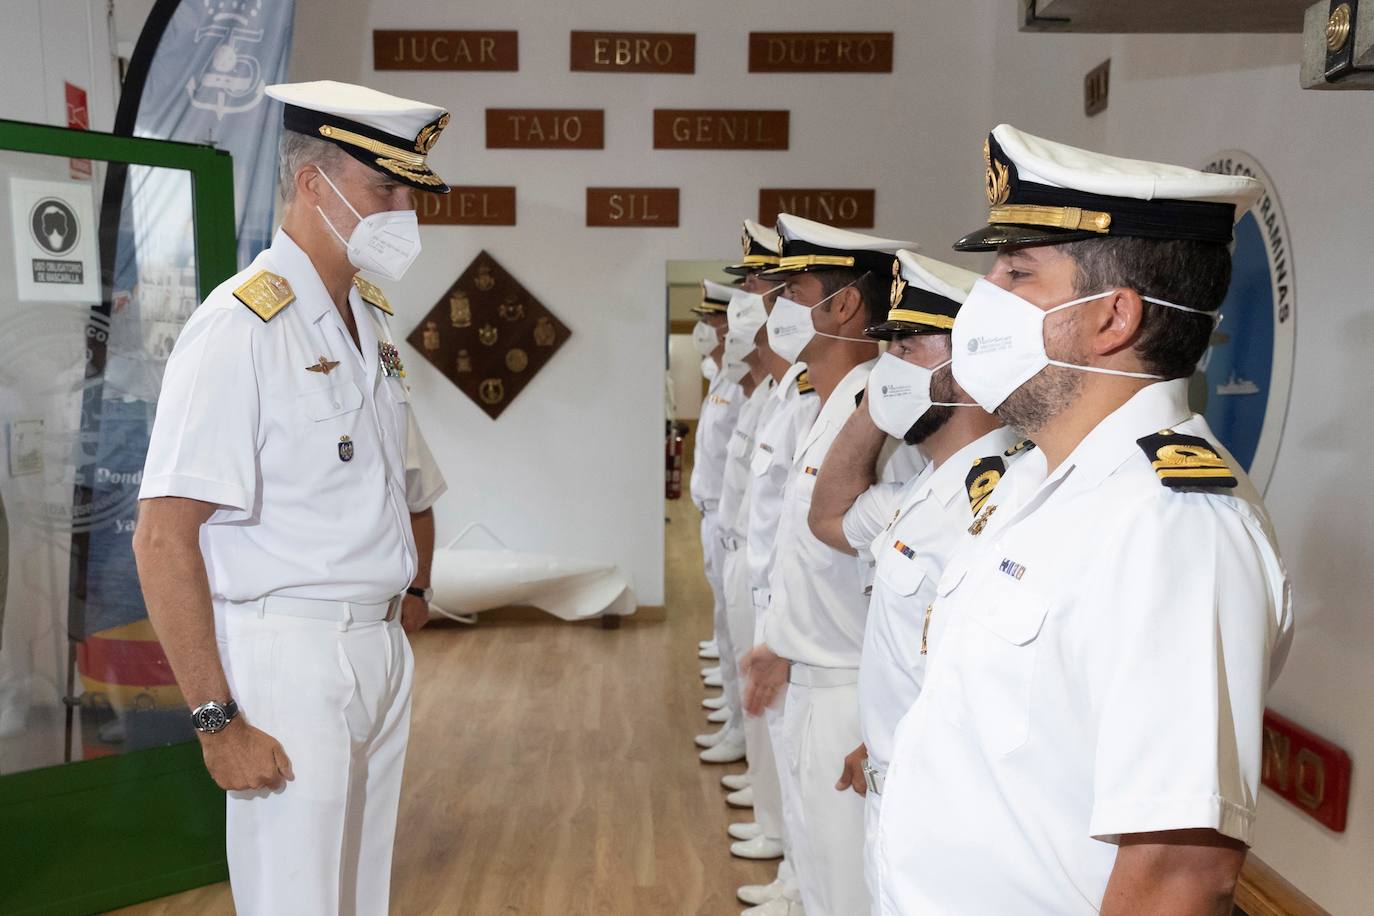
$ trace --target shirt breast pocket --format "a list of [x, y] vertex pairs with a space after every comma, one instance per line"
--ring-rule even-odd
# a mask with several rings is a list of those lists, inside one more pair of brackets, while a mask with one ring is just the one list
[[797, 478], [795, 484], [796, 498], [802, 503], [809, 506], [811, 502], [818, 475], [820, 469], [803, 466], [797, 473]]
[[305, 419], [319, 423], [338, 421], [361, 408], [363, 399], [361, 391], [353, 381], [343, 381], [330, 386], [314, 389], [299, 395], [297, 399], [298, 409]]
[[[905, 597], [914, 596], [927, 574], [918, 562], [905, 556], [887, 532], [886, 546], [876, 558], [877, 562], [876, 577], [886, 588], [895, 594]], [[923, 614], [924, 608], [919, 609]]]
[[751, 461], [750, 467], [754, 476], [762, 476], [767, 473], [772, 463], [773, 452], [771, 447], [765, 445], [760, 442], [755, 448]]
[[963, 684], [967, 715], [981, 743], [995, 754], [1006, 755], [1021, 747], [1029, 737], [1031, 693], [1033, 679], [1040, 655], [1040, 638], [1050, 606], [1049, 599], [1034, 589], [1013, 581], [1001, 582], [995, 580], [984, 584], [965, 606], [967, 618], [963, 636], [966, 642], [961, 653], [968, 681]]

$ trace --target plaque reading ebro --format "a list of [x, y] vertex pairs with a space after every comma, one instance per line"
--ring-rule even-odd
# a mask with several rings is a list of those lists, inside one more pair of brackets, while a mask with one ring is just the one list
[[689, 33], [571, 31], [570, 70], [575, 71], [686, 74], [695, 73], [695, 34]]

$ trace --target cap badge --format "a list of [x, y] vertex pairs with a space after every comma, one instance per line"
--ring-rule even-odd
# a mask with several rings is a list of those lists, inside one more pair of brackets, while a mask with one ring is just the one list
[[894, 259], [892, 266], [893, 279], [890, 292], [890, 308], [894, 309], [898, 308], [902, 300], [908, 283], [901, 277], [901, 266], [899, 260]]
[[985, 180], [987, 196], [990, 206], [999, 206], [1005, 203], [1009, 196], [1009, 168], [1001, 162], [992, 159], [989, 141], [985, 140], [984, 149], [985, 165], [986, 169]]
[[446, 127], [450, 120], [450, 113], [444, 113], [440, 118], [423, 128], [416, 137], [415, 144], [416, 151], [422, 154], [428, 154], [437, 141], [441, 133]]
[[751, 237], [746, 229], [742, 234], [741, 242], [742, 240], [743, 256], [747, 257], [750, 253], [751, 245]]

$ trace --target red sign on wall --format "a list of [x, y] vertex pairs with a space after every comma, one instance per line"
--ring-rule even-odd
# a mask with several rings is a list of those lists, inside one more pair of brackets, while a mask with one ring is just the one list
[[1286, 800], [1333, 831], [1345, 832], [1352, 762], [1346, 751], [1267, 709], [1263, 721], [1262, 783]]
[[[68, 128], [89, 129], [90, 123], [86, 90], [66, 81], [65, 86], [65, 96]], [[92, 176], [92, 165], [90, 159], [69, 159], [71, 178], [88, 179]]]

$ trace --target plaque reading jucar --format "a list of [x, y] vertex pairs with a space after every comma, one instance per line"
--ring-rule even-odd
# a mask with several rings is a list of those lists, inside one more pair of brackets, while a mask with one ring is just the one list
[[481, 252], [406, 338], [411, 345], [493, 419], [497, 418], [572, 334], [569, 329], [485, 251]]

